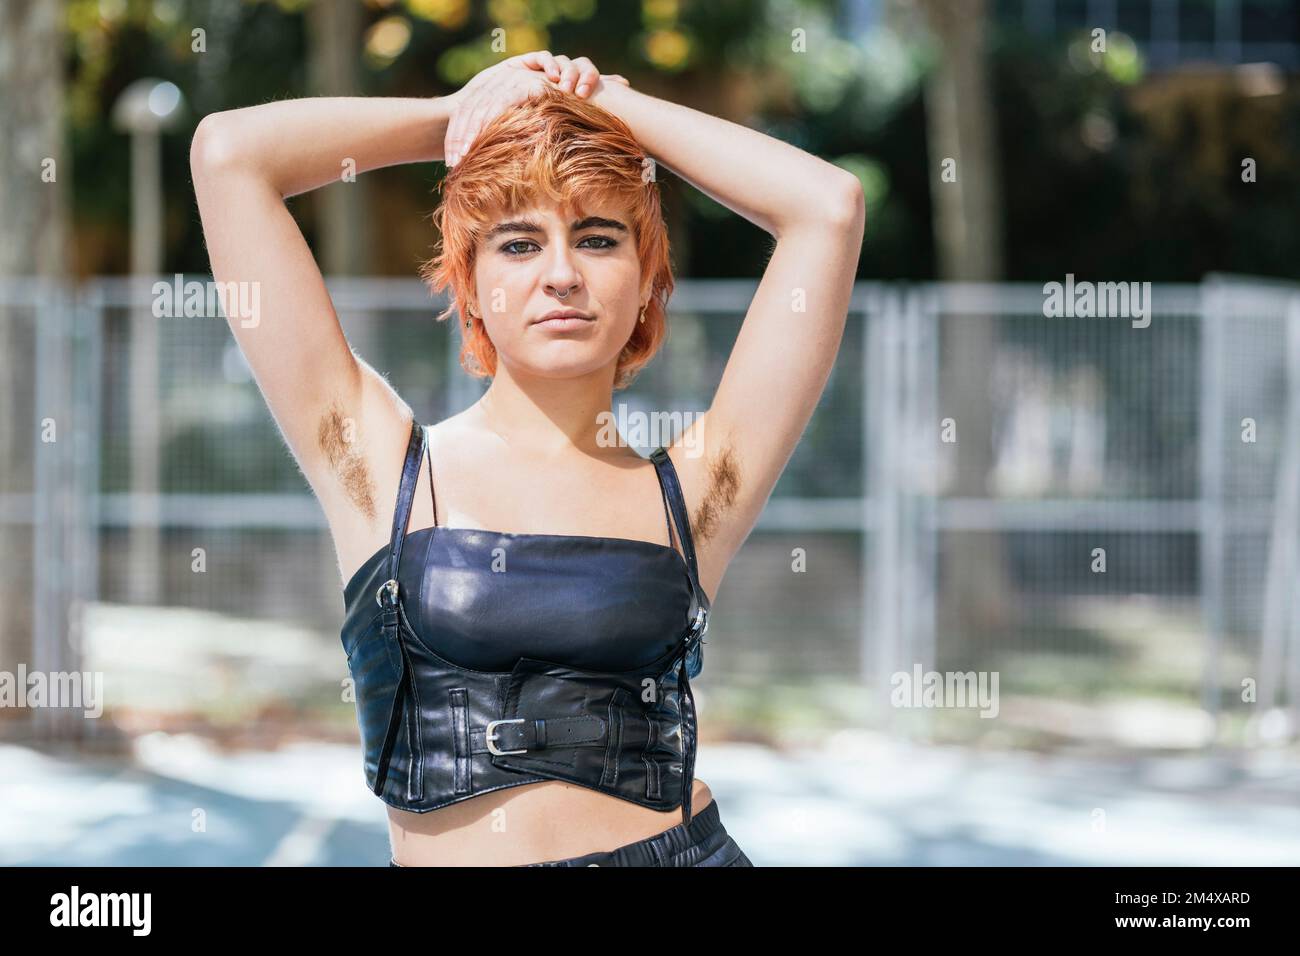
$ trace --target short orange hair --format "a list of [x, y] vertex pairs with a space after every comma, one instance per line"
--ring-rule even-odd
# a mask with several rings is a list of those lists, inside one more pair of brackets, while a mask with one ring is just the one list
[[[613, 388], [626, 388], [657, 351], [666, 335], [666, 306], [674, 285], [658, 183], [642, 178], [647, 156], [623, 120], [589, 101], [548, 85], [515, 107], [501, 113], [479, 132], [467, 153], [442, 181], [443, 200], [432, 216], [440, 237], [435, 256], [421, 267], [420, 273], [435, 294], [451, 287], [451, 304], [435, 318], [440, 322], [455, 312], [460, 314], [463, 338], [459, 364], [470, 374], [480, 378], [496, 374], [497, 353], [479, 318], [468, 316], [460, 304], [473, 301], [475, 253], [492, 211], [521, 209], [544, 197], [567, 207], [584, 210], [583, 199], [623, 201], [630, 210], [644, 288], [648, 276], [652, 287], [643, 322], [638, 321], [619, 358]], [[469, 317], [473, 326], [465, 331], [462, 319]]]

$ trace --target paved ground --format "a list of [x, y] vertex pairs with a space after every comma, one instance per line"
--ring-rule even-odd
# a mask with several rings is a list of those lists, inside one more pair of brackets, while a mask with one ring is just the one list
[[[707, 745], [700, 750], [696, 771], [715, 793], [726, 827], [757, 865], [1300, 865], [1300, 763], [1294, 749], [1265, 750], [1242, 756], [1058, 756], [927, 746], [856, 732], [838, 737], [826, 751], [794, 759], [754, 745]], [[388, 851], [382, 804], [365, 789], [354, 746], [301, 744], [281, 751], [220, 755], [196, 737], [154, 735], [141, 738], [134, 763], [49, 755], [24, 747], [0, 744], [0, 865], [386, 865]]]

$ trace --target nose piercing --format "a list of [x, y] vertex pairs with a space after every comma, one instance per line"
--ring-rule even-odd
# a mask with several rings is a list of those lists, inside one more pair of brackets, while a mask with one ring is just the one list
[[557, 290], [557, 296], [562, 299], [567, 298], [569, 291], [566, 291], [562, 293]]

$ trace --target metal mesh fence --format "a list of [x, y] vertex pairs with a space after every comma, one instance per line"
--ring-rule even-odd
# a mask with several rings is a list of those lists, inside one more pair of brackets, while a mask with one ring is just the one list
[[[1300, 610], [1294, 599], [1300, 486], [1297, 425], [1294, 289], [1218, 278], [1199, 286], [1153, 286], [1151, 324], [1142, 328], [1123, 318], [1047, 318], [1041, 286], [858, 285], [838, 358], [823, 397], [753, 534], [728, 570], [709, 638], [709, 678], [715, 688], [832, 679], [866, 680], [861, 713], [882, 716], [891, 676], [917, 665], [942, 671], [999, 670], [1004, 694], [1092, 705], [1116, 695], [1152, 695], [1213, 711], [1236, 705], [1242, 678], [1254, 680], [1270, 705], [1294, 701]], [[131, 343], [141, 307], [126, 282], [97, 279], [65, 302], [67, 349], [37, 343], [30, 309], [3, 309], [12, 344], [27, 341], [50, 395], [62, 388], [85, 440], [56, 468], [81, 468], [81, 502], [63, 517], [40, 499], [37, 446], [28, 432], [13, 448], [34, 466], [2, 492], [5, 529], [20, 546], [28, 529], [71, 521], [85, 531], [79, 600], [202, 609], [243, 619], [309, 626], [332, 654], [343, 612], [339, 572], [322, 514], [284, 444], [223, 319], [157, 319], [157, 379], [137, 367]], [[467, 408], [486, 386], [457, 367], [458, 335], [417, 282], [361, 279], [329, 283], [348, 340], [428, 423]], [[634, 412], [699, 412], [707, 408], [756, 287], [750, 282], [681, 282], [664, 350], [612, 404]], [[156, 494], [139, 494], [137, 416], [143, 406], [157, 415]], [[37, 535], [5, 564], [60, 575], [60, 566], [41, 567]]]

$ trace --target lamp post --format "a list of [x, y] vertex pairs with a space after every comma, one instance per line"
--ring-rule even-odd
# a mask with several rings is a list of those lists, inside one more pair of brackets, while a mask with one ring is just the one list
[[112, 110], [114, 127], [131, 135], [131, 222], [130, 271], [133, 277], [130, 314], [130, 442], [132, 509], [128, 571], [128, 594], [133, 603], [154, 603], [159, 595], [160, 563], [160, 428], [159, 329], [149, 304], [149, 290], [162, 268], [164, 233], [164, 202], [162, 188], [160, 139], [163, 132], [176, 127], [184, 115], [184, 99], [178, 87], [164, 79], [144, 78], [132, 82], [119, 96]]

